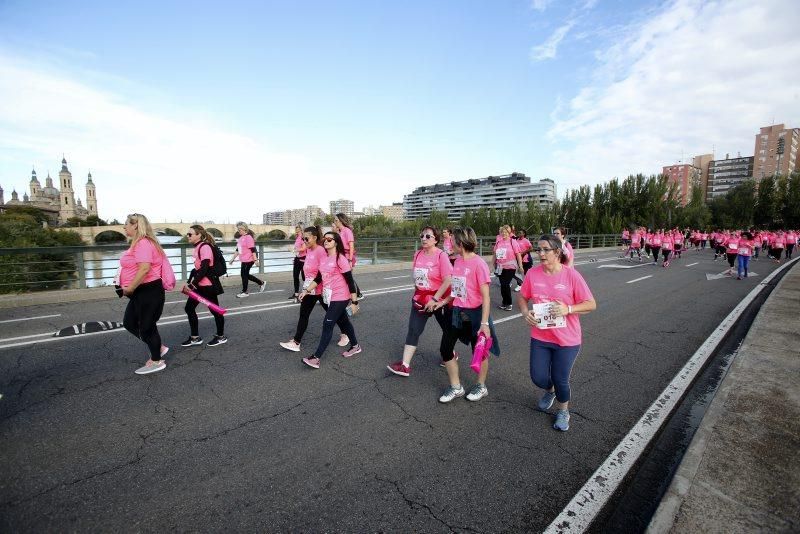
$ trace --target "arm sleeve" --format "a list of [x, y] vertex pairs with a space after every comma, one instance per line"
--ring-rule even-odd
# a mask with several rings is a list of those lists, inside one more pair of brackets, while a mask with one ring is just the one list
[[356, 293], [356, 287], [354, 279], [352, 273], [352, 271], [348, 271], [343, 273], [342, 274], [348, 286], [350, 293]]
[[317, 286], [321, 284], [322, 280], [322, 276], [321, 272], [317, 272], [317, 273], [313, 281], [317, 284]]
[[254, 254], [256, 254], [257, 250], [256, 247], [250, 247], [251, 252]]
[[196, 270], [195, 275], [196, 280], [199, 281], [208, 276], [210, 271], [211, 261], [207, 259], [202, 259], [200, 268]]

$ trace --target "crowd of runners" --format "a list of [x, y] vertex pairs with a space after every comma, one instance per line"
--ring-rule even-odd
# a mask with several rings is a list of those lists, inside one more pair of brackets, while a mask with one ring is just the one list
[[[544, 412], [556, 405], [554, 428], [565, 432], [569, 428], [570, 374], [583, 342], [579, 317], [596, 309], [595, 298], [580, 273], [574, 267], [574, 254], [563, 227], [530, 240], [526, 232], [506, 225], [499, 228], [489, 264], [476, 253], [478, 238], [472, 228], [421, 228], [418, 248], [411, 259], [414, 293], [409, 303], [406, 339], [400, 361], [388, 362], [387, 369], [396, 376], [411, 377], [413, 357], [429, 318], [434, 318], [440, 330], [439, 352], [448, 383], [438, 400], [444, 404], [463, 396], [475, 403], [488, 395], [489, 355], [500, 356], [500, 343], [494, 327], [490, 298], [492, 269], [500, 283], [501, 311], [519, 310], [520, 320], [530, 326], [529, 370], [532, 383], [542, 391], [537, 407]], [[323, 232], [319, 226], [295, 227], [293, 274], [293, 292], [289, 298], [300, 304], [295, 333], [290, 340], [278, 342], [280, 348], [299, 353], [304, 351], [303, 339], [317, 303], [324, 311], [318, 343], [301, 360], [307, 367], [319, 369], [338, 326], [341, 355], [348, 359], [362, 352], [351, 316], [358, 314], [362, 296], [352, 272], [357, 263], [354, 231], [346, 214], [336, 214], [332, 230]], [[123, 326], [147, 345], [151, 358], [135, 373], [148, 374], [165, 369], [168, 349], [162, 342], [157, 326], [165, 301], [165, 291], [174, 288], [174, 273], [146, 217], [138, 213], [126, 217], [125, 230], [132, 244], [121, 256], [118, 293], [129, 298]], [[671, 261], [687, 252], [713, 248], [715, 260], [724, 258], [741, 279], [747, 276], [750, 256], [757, 260], [761, 254], [774, 261], [791, 257], [798, 238], [798, 232], [665, 230], [632, 229], [623, 231], [624, 254], [632, 261], [648, 261], [668, 267]], [[191, 226], [186, 236], [193, 249], [194, 267], [182, 291], [189, 296], [185, 305], [190, 335], [181, 345], [185, 347], [202, 344], [196, 310], [199, 302], [207, 305], [214, 318], [216, 330], [206, 346], [215, 347], [226, 343], [224, 315], [218, 299], [223, 290], [219, 277], [226, 272], [226, 261], [212, 236], [200, 225]], [[249, 273], [258, 256], [253, 235], [245, 223], [237, 223], [237, 251], [230, 260], [241, 259], [242, 290], [236, 297], [247, 298], [249, 281], [263, 291], [267, 284]], [[456, 347], [459, 341], [470, 348], [469, 361], [477, 379], [466, 389], [460, 374]], [[510, 284], [516, 279], [516, 303]]]

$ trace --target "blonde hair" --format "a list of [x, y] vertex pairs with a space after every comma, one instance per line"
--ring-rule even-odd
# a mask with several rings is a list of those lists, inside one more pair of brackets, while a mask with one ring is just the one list
[[243, 229], [244, 233], [247, 234], [254, 235], [254, 233], [250, 230], [248, 225], [244, 222], [240, 221], [236, 223], [236, 227], [239, 228]]
[[211, 245], [215, 245], [215, 240], [213, 236], [201, 225], [193, 225], [189, 227], [194, 230], [201, 237], [201, 241], [207, 243]]
[[127, 222], [136, 224], [136, 230], [131, 243], [131, 249], [142, 239], [149, 239], [162, 256], [166, 255], [163, 249], [157, 239], [150, 223], [146, 216], [136, 213], [127, 215]]

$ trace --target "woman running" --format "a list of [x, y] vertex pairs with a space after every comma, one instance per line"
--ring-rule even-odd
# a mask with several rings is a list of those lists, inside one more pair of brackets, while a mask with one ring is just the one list
[[749, 232], [743, 232], [739, 240], [737, 259], [737, 279], [740, 280], [748, 277], [749, 262], [753, 249], [753, 235]]
[[726, 235], [722, 244], [725, 248], [725, 253], [729, 266], [728, 275], [732, 276], [735, 268], [734, 265], [736, 263], [737, 259], [739, 243], [739, 237], [734, 233]]
[[[579, 315], [596, 310], [596, 302], [584, 279], [577, 270], [566, 268], [566, 259], [561, 248], [562, 242], [554, 235], [544, 235], [539, 238], [537, 251], [541, 265], [531, 269], [527, 274], [520, 294], [517, 298], [519, 309], [527, 323], [531, 326], [530, 357], [530, 375], [534, 384], [545, 391], [538, 403], [539, 410], [546, 411], [557, 401], [557, 408], [554, 429], [564, 431], [569, 429], [570, 376], [572, 368], [580, 350], [582, 339]], [[533, 310], [528, 306], [532, 300]]]
[[307, 294], [313, 294], [318, 286], [322, 285], [322, 293], [323, 303], [329, 305], [324, 318], [322, 332], [317, 349], [311, 356], [303, 358], [303, 363], [315, 369], [319, 369], [321, 359], [332, 337], [334, 324], [338, 324], [350, 341], [350, 347], [342, 353], [343, 357], [348, 358], [363, 352], [357, 341], [355, 332], [351, 322], [348, 317], [348, 306], [353, 314], [357, 314], [359, 308], [356, 291], [356, 286], [352, 274], [351, 264], [346, 257], [343, 243], [339, 234], [332, 232], [327, 232], [323, 237], [323, 246], [327, 253], [320, 263], [318, 273], [310, 283], [307, 289], [301, 292], [299, 296], [301, 303]]
[[293, 266], [293, 279], [294, 291], [293, 296], [289, 297], [289, 300], [296, 300], [299, 294], [301, 278], [304, 282], [305, 278], [303, 265], [306, 258], [306, 247], [304, 239], [304, 231], [301, 224], [297, 224], [295, 228], [295, 240], [293, 248], [294, 253]]
[[442, 330], [442, 335], [440, 343], [440, 353], [445, 350], [446, 333], [449, 327], [448, 322], [452, 317], [446, 313], [450, 308], [435, 308], [436, 303], [449, 296], [452, 268], [446, 253], [437, 247], [439, 237], [437, 229], [426, 225], [420, 234], [421, 248], [415, 254], [413, 262], [413, 271], [415, 290], [410, 311], [408, 329], [402, 359], [387, 366], [390, 371], [396, 375], [408, 377], [411, 372], [411, 361], [416, 351], [420, 337], [426, 325], [428, 318], [432, 313]]
[[[659, 232], [661, 243], [661, 251], [663, 258], [662, 267], [667, 268], [670, 264], [670, 257], [672, 252], [674, 248], [674, 244], [672, 235], [668, 232], [661, 234], [661, 230]], [[657, 251], [653, 253], [657, 256]]]
[[241, 264], [242, 292], [236, 295], [237, 298], [244, 298], [249, 297], [248, 288], [249, 281], [253, 281], [260, 286], [260, 293], [266, 289], [266, 283], [254, 276], [249, 274], [252, 267], [257, 259], [257, 250], [255, 246], [254, 234], [245, 222], [238, 222], [236, 224], [239, 235], [237, 239], [237, 250], [230, 261], [231, 265], [239, 257]]
[[630, 261], [634, 261], [633, 260], [634, 251], [638, 256], [640, 264], [642, 262], [641, 245], [641, 236], [640, 232], [637, 227], [631, 234], [630, 246], [629, 251], [629, 257]]
[[556, 228], [553, 234], [561, 240], [562, 244], [562, 249], [563, 253], [568, 260], [564, 263], [568, 267], [574, 267], [574, 252], [573, 248], [567, 239], [567, 235], [566, 231], [564, 227]]
[[501, 291], [502, 303], [498, 308], [507, 311], [513, 310], [510, 283], [518, 269], [522, 271], [522, 261], [518, 246], [516, 241], [511, 239], [511, 228], [507, 224], [501, 227], [501, 235], [499, 240], [495, 244], [492, 261], [492, 265], [497, 265], [501, 270], [499, 277]]
[[124, 314], [123, 325], [128, 331], [146, 344], [150, 352], [150, 357], [143, 367], [136, 369], [135, 374], [149, 374], [165, 369], [166, 363], [163, 358], [169, 350], [162, 342], [157, 325], [163, 311], [165, 299], [165, 292], [162, 282], [162, 264], [165, 254], [158, 241], [147, 218], [143, 215], [135, 213], [128, 216], [124, 227], [125, 234], [131, 239], [131, 245], [120, 258], [120, 284], [123, 293], [129, 300]]
[[[451, 278], [451, 296], [435, 303], [433, 309], [437, 310], [451, 303], [453, 307], [450, 326], [446, 334], [445, 344], [441, 350], [450, 384], [439, 398], [439, 402], [447, 403], [466, 394], [460, 381], [458, 364], [453, 349], [458, 340], [471, 345], [474, 351], [479, 333], [492, 338], [491, 352], [496, 355], [500, 355], [499, 344], [494, 332], [493, 321], [490, 314], [491, 305], [489, 293], [490, 273], [486, 262], [474, 252], [478, 242], [473, 228], [456, 228], [453, 232], [455, 250], [460, 256], [455, 262]], [[477, 382], [466, 396], [469, 401], [478, 401], [488, 395], [486, 380], [488, 375], [489, 361], [487, 357], [482, 363]]]
[[[190, 274], [186, 286], [214, 304], [219, 305], [218, 296], [224, 292], [218, 277], [212, 275], [212, 268], [214, 264], [213, 248], [216, 240], [200, 225], [191, 225], [186, 235], [190, 244], [194, 245], [193, 252], [194, 268]], [[199, 323], [196, 311], [199, 302], [192, 298], [187, 298], [185, 308], [190, 328], [190, 337], [180, 344], [185, 347], [202, 344], [203, 340], [199, 335]], [[216, 327], [216, 333], [207, 345], [212, 347], [227, 343], [227, 339], [224, 334], [224, 316], [213, 310], [209, 310], [214, 318]]]

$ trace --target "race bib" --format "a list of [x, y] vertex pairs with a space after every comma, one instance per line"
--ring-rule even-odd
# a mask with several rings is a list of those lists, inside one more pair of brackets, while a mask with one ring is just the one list
[[536, 328], [543, 329], [566, 328], [566, 316], [554, 316], [550, 310], [554, 303], [548, 302], [547, 303], [533, 304], [532, 308], [536, 321]]
[[323, 295], [323, 301], [326, 305], [330, 304], [332, 296], [332, 288], [323, 288], [322, 297]]
[[302, 290], [307, 291], [313, 281], [312, 279], [305, 279], [302, 286]]
[[462, 299], [467, 299], [466, 276], [452, 276], [451, 281], [451, 292], [454, 297]]
[[496, 258], [501, 261], [506, 259], [507, 252], [507, 248], [498, 248], [495, 252]]
[[747, 247], [742, 247], [740, 248], [739, 249], [739, 254], [744, 255], [750, 255], [750, 249]]
[[738, 250], [739, 246], [737, 243], [731, 243], [727, 246], [731, 249], [734, 250]]
[[428, 275], [429, 271], [427, 268], [414, 268], [414, 278], [416, 286], [422, 289], [430, 289], [430, 283]]

